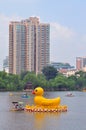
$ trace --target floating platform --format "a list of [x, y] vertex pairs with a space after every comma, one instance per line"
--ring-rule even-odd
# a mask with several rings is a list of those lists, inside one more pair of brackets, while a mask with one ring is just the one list
[[56, 107], [52, 107], [54, 106], [47, 108], [49, 107], [44, 107], [32, 106], [26, 105], [24, 109], [25, 111], [30, 112], [67, 112], [68, 109], [66, 105]]

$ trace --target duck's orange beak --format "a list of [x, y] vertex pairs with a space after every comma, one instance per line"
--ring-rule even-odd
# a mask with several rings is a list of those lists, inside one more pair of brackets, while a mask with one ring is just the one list
[[34, 90], [33, 92], [32, 90], [32, 94], [35, 94]]

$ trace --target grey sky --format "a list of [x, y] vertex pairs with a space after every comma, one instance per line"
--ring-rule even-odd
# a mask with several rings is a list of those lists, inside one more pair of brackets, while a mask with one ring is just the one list
[[43, 22], [50, 23], [51, 27], [50, 32], [50, 57], [51, 61], [62, 62], [67, 62], [71, 64], [71, 65], [75, 65], [75, 61], [77, 56], [86, 56], [86, 19], [85, 15], [86, 9], [86, 1], [84, 0], [71, 0], [73, 1], [65, 0], [52, 0], [54, 1], [46, 0], [48, 1], [42, 0], [0, 0], [0, 70], [2, 70], [3, 59], [8, 55], [9, 37], [9, 29], [8, 31], [9, 22], [12, 20], [17, 20], [26, 19], [30, 17], [31, 16], [39, 16], [42, 23]]

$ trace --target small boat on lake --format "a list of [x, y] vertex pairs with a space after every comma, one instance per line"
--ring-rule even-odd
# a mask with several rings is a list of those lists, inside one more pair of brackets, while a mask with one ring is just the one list
[[13, 96], [13, 93], [10, 93], [9, 96]]
[[23, 102], [12, 102], [13, 106], [14, 107], [10, 110], [13, 111], [24, 111], [24, 109]]
[[81, 90], [83, 91], [81, 92], [86, 92], [86, 88], [85, 88]]
[[74, 95], [70, 92], [69, 92], [65, 95], [68, 97], [74, 97]]
[[23, 98], [30, 98], [30, 96], [26, 93], [25, 93], [20, 96]]

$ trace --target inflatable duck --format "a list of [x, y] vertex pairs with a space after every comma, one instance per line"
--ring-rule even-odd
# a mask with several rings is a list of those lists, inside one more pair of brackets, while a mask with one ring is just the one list
[[35, 105], [30, 106], [29, 104], [26, 105], [24, 109], [25, 111], [34, 112], [66, 112], [67, 110], [67, 106], [65, 105], [60, 105], [60, 101], [61, 101], [60, 97], [55, 98], [51, 99], [50, 99], [43, 97], [44, 92], [43, 88], [39, 87], [37, 87], [37, 89], [36, 87], [32, 93], [35, 94], [34, 101]]
[[32, 93], [35, 94], [35, 98], [34, 99], [35, 105], [40, 106], [54, 106], [52, 107], [57, 106], [60, 104], [60, 99], [61, 101], [60, 97], [55, 98], [51, 99], [46, 99], [48, 98], [43, 97], [44, 92], [43, 88], [39, 87], [37, 87], [37, 89], [36, 87]]

